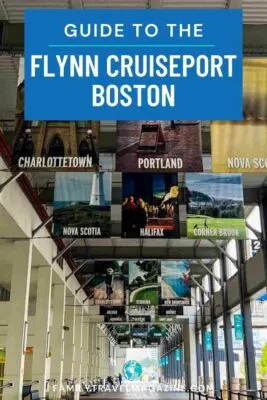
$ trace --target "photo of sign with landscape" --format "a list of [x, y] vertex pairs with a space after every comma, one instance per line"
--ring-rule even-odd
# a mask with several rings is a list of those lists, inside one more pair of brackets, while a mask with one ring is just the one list
[[78, 170], [97, 171], [101, 162], [98, 148], [100, 133], [100, 121], [82, 120], [84, 121], [59, 121], [55, 120], [47, 121], [26, 121], [24, 118], [25, 113], [24, 100], [25, 91], [24, 70], [24, 58], [20, 57], [20, 62], [15, 119], [15, 127], [10, 140], [13, 151], [13, 155], [12, 160], [14, 165], [23, 170], [27, 169], [40, 170], [58, 170], [60, 169], [73, 171]]
[[267, 121], [267, 106], [266, 108], [267, 100], [267, 59], [255, 57], [256, 58], [244, 58], [243, 63], [243, 116], [245, 120]]
[[160, 274], [160, 262], [151, 260], [146, 260], [142, 261], [129, 261], [129, 279], [130, 301], [130, 305], [158, 305], [159, 289], [158, 277]]
[[78, 172], [59, 172], [55, 174], [55, 180], [53, 220], [53, 232], [56, 237], [75, 237], [79, 238], [92, 237], [109, 237], [110, 233], [111, 185], [111, 173], [107, 172], [94, 173]]
[[221, 121], [211, 122], [212, 172], [226, 172], [230, 173], [243, 172], [248, 172], [267, 173], [267, 123], [246, 121], [240, 122], [234, 122], [230, 121], [226, 122]]
[[190, 269], [188, 260], [178, 260], [170, 261], [163, 260], [165, 261], [161, 261], [161, 298], [162, 304], [171, 305], [190, 305], [191, 296], [190, 275]]
[[207, 174], [189, 173], [185, 175], [185, 184], [188, 192], [187, 218], [187, 238], [221, 238], [246, 239], [246, 230], [244, 216], [244, 206], [242, 174]]
[[178, 173], [172, 173], [166, 174], [160, 173], [156, 174], [148, 173], [144, 174], [138, 173], [123, 174], [122, 179], [122, 193], [123, 197], [122, 208], [122, 237], [127, 238], [151, 237], [156, 238], [175, 238], [179, 237], [179, 197], [180, 189], [178, 185]]
[[94, 300], [94, 305], [107, 305], [120, 306], [124, 305], [124, 278], [122, 270], [123, 261], [95, 261], [95, 273], [92, 278], [88, 284], [90, 298]]
[[203, 172], [202, 157], [201, 132], [201, 125], [200, 121], [183, 121], [179, 120], [163, 121], [141, 121], [132, 120], [128, 121], [117, 121], [117, 142], [116, 165], [117, 171], [128, 172], [139, 172], [146, 171], [155, 172], [178, 171], [199, 172]]

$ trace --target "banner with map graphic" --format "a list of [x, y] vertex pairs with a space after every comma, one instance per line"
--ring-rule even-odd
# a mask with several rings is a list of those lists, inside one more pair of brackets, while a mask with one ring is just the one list
[[78, 172], [59, 172], [55, 174], [55, 182], [53, 210], [53, 232], [56, 237], [61, 237], [86, 238], [91, 237], [95, 238], [110, 237], [111, 223], [110, 219], [111, 201], [111, 186], [112, 178], [111, 173], [107, 172], [94, 173]]
[[95, 305], [123, 306], [125, 302], [124, 277], [122, 269], [123, 265], [123, 261], [96, 261], [94, 266], [95, 272], [92, 274], [91, 279], [88, 283], [89, 297], [93, 300]]
[[142, 260], [137, 261], [129, 261], [129, 271], [128, 273], [129, 277], [130, 305], [158, 305], [159, 289], [158, 277], [160, 274], [160, 262], [152, 260]]
[[117, 121], [117, 141], [116, 164], [116, 170], [124, 172], [155, 172], [182, 171], [203, 172], [201, 136], [201, 121], [195, 121], [175, 120], [165, 121], [125, 120], [127, 121]]
[[[190, 269], [188, 260], [165, 260], [161, 262], [161, 304], [168, 306], [173, 306], [190, 305], [191, 297], [190, 273]], [[172, 313], [168, 315], [176, 315]]]
[[198, 239], [206, 238], [225, 239], [246, 239], [246, 229], [244, 215], [244, 202], [242, 176], [241, 174], [223, 174], [205, 173], [201, 174], [195, 173], [185, 173], [185, 183], [187, 191], [187, 237]]
[[148, 173], [144, 174], [138, 173], [131, 173], [122, 175], [122, 238], [179, 238], [179, 203], [180, 189], [178, 185], [178, 173], [172, 173], [166, 174], [162, 173]]

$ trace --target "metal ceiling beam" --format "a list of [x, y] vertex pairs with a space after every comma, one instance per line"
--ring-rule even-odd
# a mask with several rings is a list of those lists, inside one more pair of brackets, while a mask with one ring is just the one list
[[192, 275], [191, 278], [191, 279], [199, 288], [209, 299], [210, 297], [210, 293], [204, 288], [203, 287]]
[[242, 0], [228, 0], [227, 3], [226, 8], [231, 8], [229, 9], [235, 8], [240, 9], [238, 8], [242, 8]]
[[63, 249], [54, 257], [52, 259], [52, 263], [53, 265], [55, 261], [56, 261], [69, 249], [77, 242], [77, 239], [72, 240], [64, 249]]
[[0, 8], [2, 9], [3, 13], [4, 14], [7, 21], [9, 20], [9, 18], [6, 7], [3, 1], [4, 0], [0, 0]]
[[225, 255], [237, 268], [237, 260], [236, 260], [228, 254], [228, 252], [219, 245], [218, 244], [216, 241], [217, 240], [210, 239], [209, 240], [220, 252], [221, 253]]
[[67, 282], [70, 277], [78, 272], [88, 261], [87, 259], [83, 262], [72, 271], [71, 272], [69, 275], [65, 277], [65, 281]]
[[[256, 54], [263, 55], [267, 55], [267, 38], [266, 31], [267, 25], [247, 25], [245, 24], [243, 28], [243, 41], [244, 55]], [[7, 21], [3, 21], [4, 25], [2, 36], [2, 40], [0, 48], [1, 51], [8, 51], [21, 54], [23, 52], [24, 44], [24, 24], [22, 23], [11, 24]], [[151, 8], [158, 8], [159, 0], [151, 0]], [[233, 0], [230, 2], [234, 5], [237, 0]]]
[[15, 181], [23, 174], [24, 174], [24, 171], [21, 171], [16, 173], [10, 177], [5, 181], [1, 184], [0, 185], [0, 194], [4, 189], [4, 188], [8, 186], [11, 183]]
[[212, 276], [219, 284], [219, 285], [223, 284], [221, 282], [221, 279], [214, 274], [201, 260], [197, 260], [198, 264], [204, 268], [210, 276]]
[[250, 224], [246, 222], [246, 226], [258, 239], [262, 239], [262, 233], [253, 228]]

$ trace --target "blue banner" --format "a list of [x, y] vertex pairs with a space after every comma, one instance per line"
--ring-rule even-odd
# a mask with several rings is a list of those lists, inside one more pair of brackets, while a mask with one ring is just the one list
[[212, 349], [212, 335], [210, 331], [206, 331], [204, 332], [205, 346], [205, 350], [207, 351], [211, 351]]
[[116, 120], [144, 119], [151, 120], [176, 118], [182, 120], [242, 120], [242, 13], [241, 9], [221, 10], [188, 9], [110, 10], [41, 10], [25, 10], [25, 120], [79, 120], [96, 119]]
[[243, 318], [241, 314], [238, 314], [234, 315], [234, 325], [235, 339], [238, 340], [243, 340], [244, 336], [243, 323]]

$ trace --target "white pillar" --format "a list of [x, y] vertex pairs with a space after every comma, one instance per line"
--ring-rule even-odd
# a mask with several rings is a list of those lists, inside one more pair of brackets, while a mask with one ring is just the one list
[[65, 325], [70, 329], [64, 333], [64, 359], [63, 376], [63, 380], [68, 379], [73, 380], [74, 356], [75, 358], [75, 312], [76, 300], [74, 296], [68, 297], [67, 298], [66, 302], [68, 306], [65, 307]]
[[89, 330], [88, 317], [83, 319], [83, 354], [82, 363], [81, 374], [84, 379], [84, 381], [87, 385], [88, 369], [88, 336]]
[[197, 366], [196, 349], [195, 326], [194, 319], [189, 317], [189, 320], [185, 322], [183, 326], [184, 332], [183, 336], [184, 340], [184, 358], [185, 368], [186, 384], [188, 389], [193, 385], [197, 385]]
[[[64, 329], [63, 331], [65, 312], [65, 299], [66, 287], [64, 283], [60, 285], [55, 285], [53, 288], [53, 321], [51, 329], [51, 354], [50, 383], [50, 395], [52, 398], [59, 399], [61, 398], [62, 377], [63, 373], [63, 363], [64, 355], [63, 351], [64, 347]], [[54, 379], [55, 384], [51, 383]]]
[[82, 306], [80, 307], [76, 307], [75, 324], [75, 350], [74, 371], [74, 376], [76, 385], [75, 387], [75, 391], [74, 400], [79, 400], [79, 387], [81, 383], [81, 375], [82, 353], [82, 344], [83, 340], [82, 336], [83, 332], [83, 308]]
[[88, 371], [89, 376], [89, 380], [92, 381], [93, 379], [93, 326], [91, 322], [89, 317], [89, 335], [88, 337], [89, 343], [88, 359], [89, 365], [89, 373]]
[[8, 326], [6, 348], [5, 379], [5, 382], [13, 382], [13, 387], [3, 390], [3, 400], [20, 400], [22, 397], [22, 392], [24, 369], [24, 365], [27, 336], [27, 327], [28, 311], [30, 284], [32, 257], [32, 240], [25, 242], [15, 242], [13, 247], [12, 258], [11, 288], [10, 299], [10, 310], [8, 322]]
[[32, 380], [38, 380], [39, 382], [38, 386], [40, 397], [45, 397], [46, 393], [46, 383], [48, 371], [48, 366], [47, 359], [49, 351], [49, 337], [50, 335], [49, 330], [50, 326], [51, 304], [52, 276], [52, 268], [48, 266], [46, 267], [39, 267], [37, 278], [37, 295], [36, 304], [35, 325], [33, 347], [32, 376]]

